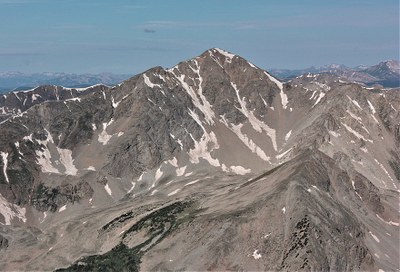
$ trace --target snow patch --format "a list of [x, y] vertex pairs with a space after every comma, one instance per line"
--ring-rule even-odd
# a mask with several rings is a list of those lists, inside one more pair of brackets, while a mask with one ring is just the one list
[[276, 159], [278, 159], [278, 160], [282, 158], [292, 150], [292, 148], [291, 148], [286, 151], [280, 154], [276, 155]]
[[109, 125], [115, 120], [111, 119], [108, 123], [104, 123], [102, 124], [103, 128], [102, 132], [98, 135], [98, 141], [104, 145], [106, 145], [110, 139], [111, 139], [113, 135], [109, 135], [106, 130]]
[[314, 90], [311, 97], [308, 99], [311, 100], [315, 97], [313, 96], [318, 92]]
[[274, 82], [280, 90], [280, 93], [281, 101], [283, 109], [286, 109], [287, 107], [288, 102], [288, 98], [286, 94], [284, 93], [283, 88], [283, 83], [278, 80], [266, 72], [264, 70], [264, 72], [272, 82]]
[[340, 134], [334, 131], [328, 131], [329, 133], [330, 134], [334, 137], [336, 138], [342, 135], [340, 135]]
[[24, 138], [21, 138], [26, 141], [31, 141], [33, 143], [32, 133], [28, 136], [24, 136]]
[[78, 171], [74, 164], [73, 163], [74, 160], [72, 158], [72, 151], [67, 149], [62, 149], [57, 147], [57, 150], [60, 156], [60, 160], [63, 165], [65, 168], [65, 174], [74, 176], [76, 175]]
[[168, 196], [170, 196], [174, 195], [180, 191], [182, 189], [177, 189], [173, 191], [168, 194]]
[[162, 177], [163, 173], [161, 170], [161, 166], [159, 169], [158, 168], [155, 174], [155, 183], [157, 181]]
[[284, 206], [282, 209], [282, 213], [285, 214], [286, 212], [286, 208]]
[[373, 141], [369, 139], [367, 139], [362, 135], [356, 131], [354, 130], [349, 126], [344, 123], [341, 124], [351, 133], [358, 138], [363, 140], [366, 141], [373, 143]]
[[111, 196], [112, 196], [112, 192], [110, 186], [109, 188], [108, 182], [104, 187], [107, 193]]
[[43, 218], [41, 219], [39, 219], [39, 223], [43, 223], [44, 221], [47, 217], [47, 212], [44, 212], [43, 214]]
[[379, 122], [375, 116], [376, 115], [371, 114], [372, 119], [377, 123], [379, 124]]
[[375, 114], [376, 112], [375, 108], [374, 107], [370, 101], [368, 99], [367, 102], [371, 110], [372, 114]]
[[188, 182], [188, 183], [184, 185], [184, 187], [195, 184], [196, 183], [201, 179], [197, 179], [195, 180], [194, 180], [190, 182]]
[[375, 236], [370, 230], [369, 233], [376, 242], [380, 243], [380, 241], [377, 236]]
[[[53, 173], [60, 174], [60, 173], [52, 164], [51, 158], [51, 154], [48, 148], [48, 142], [54, 143], [53, 139], [50, 133], [46, 129], [47, 135], [47, 139], [42, 141], [43, 140], [36, 140], [38, 144], [43, 145], [43, 150], [36, 150], [35, 152], [37, 156], [37, 161], [40, 166], [43, 173]], [[30, 139], [32, 142], [32, 136], [30, 135]]]
[[116, 103], [113, 96], [111, 96], [112, 107], [115, 108], [117, 108], [120, 102], [118, 102]]
[[155, 190], [151, 192], [150, 196], [152, 196], [159, 191], [156, 189]]
[[253, 68], [257, 68], [254, 64], [248, 61], [246, 62]]
[[230, 166], [230, 170], [235, 173], [240, 175], [244, 175], [250, 173], [251, 173], [251, 169], [247, 169], [241, 166]]
[[37, 94], [33, 93], [31, 99], [32, 97], [31, 101], [33, 102], [37, 100], [37, 99], [41, 97], [39, 94]]
[[77, 97], [68, 99], [64, 100], [66, 101], [74, 101], [81, 102], [81, 98]]
[[9, 178], [7, 174], [8, 160], [8, 153], [4, 152], [0, 152], [1, 158], [2, 156], [3, 164], [3, 174], [8, 184], [9, 182], [10, 184]]
[[285, 141], [289, 141], [287, 140], [290, 138], [292, 131], [291, 129], [285, 136]]
[[255, 250], [252, 255], [252, 257], [256, 260], [260, 259], [262, 256], [259, 252], [258, 254], [258, 250]]
[[392, 182], [394, 186], [397, 189], [398, 188], [391, 176], [384, 166], [375, 158], [374, 159], [375, 161], [385, 173]]
[[144, 81], [147, 86], [151, 88], [157, 87], [156, 86], [161, 88], [162, 87], [158, 84], [154, 84], [150, 81], [149, 77], [145, 74], [143, 74]]
[[10, 225], [13, 218], [17, 218], [20, 220], [25, 223], [26, 222], [26, 218], [25, 213], [26, 215], [26, 209], [10, 203], [0, 194], [0, 213], [4, 218], [5, 222], [3, 223], [6, 225]]
[[174, 158], [168, 161], [168, 163], [177, 168], [178, 168], [178, 165], [176, 157], [174, 157]]
[[219, 48], [215, 48], [216, 52], [217, 51], [224, 56], [225, 56], [225, 60], [226, 62], [231, 63], [233, 58], [235, 57], [235, 55], [228, 52]]
[[350, 101], [361, 110], [362, 110], [362, 109], [358, 102], [357, 101], [352, 99], [351, 97], [347, 96]]
[[16, 144], [15, 145], [18, 152], [21, 157], [23, 157], [23, 154], [20, 150], [20, 145], [18, 141], [14, 143]]
[[86, 168], [86, 170], [92, 171], [96, 171], [95, 167], [93, 166], [88, 166], [90, 167]]
[[140, 182], [138, 181], [142, 181], [144, 175], [144, 171], [140, 176], [137, 181]]
[[268, 107], [268, 105], [264, 98], [260, 95], [262, 94], [259, 94], [259, 95], [263, 102], [266, 107]]
[[351, 180], [352, 186], [354, 190], [356, 195], [362, 200], [362, 198], [358, 193], [356, 190], [355, 185], [355, 184], [354, 180]]
[[176, 169], [176, 175], [179, 177], [183, 175], [184, 175], [184, 174], [186, 170], [187, 166], [183, 166], [183, 167]]
[[127, 193], [129, 194], [130, 193], [133, 191], [136, 185], [136, 183], [134, 182], [130, 183], [132, 184], [132, 186]]
[[203, 80], [201, 76], [200, 75], [200, 68], [197, 63], [197, 61], [193, 61], [196, 65], [196, 69], [195, 69], [190, 66], [191, 69], [197, 74], [199, 82], [197, 86], [198, 89], [197, 92], [188, 84], [185, 81], [185, 75], [176, 76], [174, 72], [173, 73], [175, 77], [181, 84], [184, 89], [189, 95], [191, 97], [192, 101], [196, 108], [197, 108], [204, 114], [206, 122], [210, 125], [214, 124], [215, 113], [213, 112], [211, 104], [207, 101], [206, 97], [203, 95], [202, 84]]
[[321, 100], [325, 95], [325, 93], [321, 92], [320, 92], [318, 97], [316, 101], [312, 107], [315, 107]]
[[278, 80], [265, 71], [264, 70], [265, 76], [266, 74], [268, 78], [277, 85], [280, 90], [283, 90], [283, 83]]
[[247, 147], [254, 153], [258, 156], [263, 160], [267, 162], [270, 162], [270, 157], [268, 157], [262, 149], [253, 142], [253, 140], [249, 139], [247, 135], [243, 133], [242, 134], [241, 127], [244, 125], [240, 124], [236, 125], [233, 124], [232, 123], [230, 127], [227, 122], [223, 116], [221, 121], [225, 124], [225, 126], [228, 128], [238, 136], [238, 137], [245, 145]]
[[399, 223], [394, 222], [390, 220], [391, 221], [386, 221], [377, 214], [376, 213], [377, 218], [381, 220], [383, 222], [387, 224], [399, 227], [400, 225]]
[[362, 124], [362, 118], [361, 118], [357, 116], [347, 109], [346, 112], [354, 119]]
[[[194, 148], [189, 151], [189, 155], [191, 163], [197, 164], [199, 163], [199, 159], [202, 158], [207, 161], [210, 165], [217, 167], [221, 166], [218, 160], [219, 159], [212, 158], [211, 153], [214, 150], [219, 148], [218, 142], [214, 132], [212, 132], [209, 134], [205, 133], [202, 137], [199, 142], [192, 137], [193, 142], [194, 140]], [[208, 145], [212, 145], [211, 146], [210, 152], [208, 149]]]
[[75, 90], [79, 92], [82, 92], [95, 87], [99, 86], [103, 86], [103, 84], [94, 84], [96, 85], [87, 86], [89, 87], [77, 88], [71, 88], [63, 87], [63, 89], [68, 90]]
[[241, 107], [242, 108], [238, 109], [241, 113], [247, 117], [251, 124], [254, 130], [255, 130], [260, 133], [262, 133], [264, 129], [266, 133], [271, 139], [273, 146], [274, 149], [277, 150], [276, 135], [276, 131], [268, 126], [268, 125], [261, 121], [254, 115], [253, 111], [249, 111], [246, 106], [246, 102], [242, 99], [240, 98], [239, 91], [235, 83], [231, 82], [231, 85], [234, 89], [235, 90], [238, 101]]
[[[202, 137], [199, 142], [194, 139], [190, 133], [191, 138], [194, 142], [194, 148], [189, 151], [190, 161], [195, 164], [199, 164], [199, 159], [202, 158], [209, 162], [209, 164], [216, 167], [220, 166], [218, 159], [212, 158], [211, 153], [214, 150], [219, 148], [219, 146], [215, 133], [213, 132], [208, 133], [202, 124], [197, 114], [193, 111], [189, 109], [190, 115], [199, 125], [203, 130], [204, 133]], [[209, 152], [208, 148], [209, 144], [211, 146]]]
[[316, 81], [312, 82], [317, 85], [319, 87], [326, 91], [329, 91], [331, 88], [327, 85]]
[[65, 205], [61, 207], [58, 211], [58, 212], [62, 212], [66, 210], [67, 206], [68, 205]]

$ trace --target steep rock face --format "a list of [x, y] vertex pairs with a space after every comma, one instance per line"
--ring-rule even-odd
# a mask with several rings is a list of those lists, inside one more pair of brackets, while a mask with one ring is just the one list
[[[396, 269], [398, 249], [394, 242], [398, 240], [398, 202], [399, 184], [398, 173], [400, 92], [366, 88], [357, 84], [345, 82], [332, 75], [303, 76], [284, 84], [239, 56], [214, 48], [193, 59], [183, 62], [169, 69], [155, 67], [112, 88], [97, 87], [79, 93], [79, 97], [55, 99], [26, 108], [23, 113], [9, 117], [0, 124], [0, 221], [6, 225], [0, 231], [7, 237], [17, 237], [0, 261], [8, 269], [46, 270], [71, 266], [72, 270], [125, 264], [134, 269], [186, 270], [227, 269], [246, 270], [343, 270]], [[23, 261], [23, 257], [34, 252], [33, 257]], [[10, 229], [7, 225], [19, 225], [18, 229]]]

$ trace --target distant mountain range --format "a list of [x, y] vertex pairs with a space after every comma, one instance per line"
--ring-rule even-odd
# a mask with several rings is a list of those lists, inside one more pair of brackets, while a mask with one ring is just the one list
[[[346, 66], [341, 64], [334, 64], [318, 67], [312, 67], [294, 70], [288, 69], [271, 69], [269, 73], [285, 81], [286, 81], [305, 74], [317, 74], [326, 73], [336, 75], [353, 82], [362, 83], [369, 86], [378, 85], [389, 88], [394, 87], [400, 87], [400, 69], [399, 61], [395, 60], [385, 61], [373, 66], [368, 66], [362, 65], [352, 68]], [[75, 88], [82, 88], [92, 86], [98, 84], [113, 86], [131, 77], [131, 75], [125, 74], [99, 73], [101, 74], [87, 74], [49, 73], [50, 72], [27, 74], [19, 72], [4, 72], [0, 74], [0, 93], [4, 93], [16, 90], [26, 90], [43, 85], [54, 85]]]
[[390, 61], [385, 61], [373, 66], [365, 66], [363, 65], [352, 68], [340, 64], [340, 65], [335, 64], [319, 67], [311, 67], [304, 69], [293, 70], [285, 69], [274, 69], [270, 70], [271, 73], [281, 79], [286, 81], [305, 74], [316, 74], [327, 73], [339, 76], [349, 81], [365, 84], [369, 86], [376, 85], [380, 85], [384, 87], [400, 87], [400, 68], [399, 61], [395, 60], [388, 60]]
[[96, 84], [115, 85], [132, 76], [131, 75], [115, 74], [110, 73], [92, 74], [79, 74], [57, 73], [40, 73], [28, 74], [17, 72], [5, 72], [0, 74], [0, 94], [14, 90], [23, 90], [30, 89], [42, 85], [58, 85], [75, 88], [80, 88], [94, 85]]

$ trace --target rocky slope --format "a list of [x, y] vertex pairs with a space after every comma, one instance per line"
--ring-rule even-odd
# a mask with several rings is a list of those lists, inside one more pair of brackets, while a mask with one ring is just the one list
[[[214, 47], [193, 59], [182, 62], [170, 69], [155, 67], [112, 88], [99, 86], [58, 99], [46, 99], [35, 105], [13, 104], [15, 111], [8, 114], [0, 124], [0, 214], [0, 264], [6, 270], [43, 270], [66, 269], [71, 271], [104, 269], [119, 270], [335, 270], [394, 270], [399, 268], [399, 206], [400, 91], [369, 88], [327, 74], [303, 76], [283, 84], [264, 71], [238, 56]], [[26, 95], [29, 102], [42, 88]]]

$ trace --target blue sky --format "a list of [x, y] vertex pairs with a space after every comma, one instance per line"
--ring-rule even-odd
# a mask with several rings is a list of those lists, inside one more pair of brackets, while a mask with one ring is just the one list
[[198, 55], [212, 47], [220, 47], [242, 56], [263, 68], [301, 68], [336, 63], [352, 66], [363, 64], [371, 65], [383, 60], [392, 59], [399, 59], [399, 0], [325, 0], [252, 0], [245, 1], [239, 0], [166, 0], [132, 1], [116, 0], [112, 1], [64, 0], [0, 0], [0, 71], [45, 72], [99, 73], [104, 72], [135, 74], [157, 65], [170, 67], [181, 61]]

